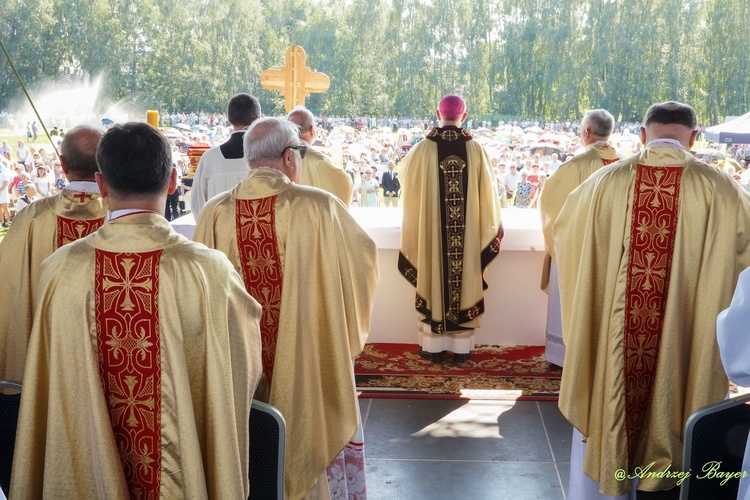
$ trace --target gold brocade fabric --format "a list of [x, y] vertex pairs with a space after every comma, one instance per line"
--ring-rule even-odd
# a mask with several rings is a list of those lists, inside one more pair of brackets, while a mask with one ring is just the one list
[[[399, 270], [416, 289], [416, 309], [424, 317], [427, 313], [434, 333], [444, 333], [443, 323], [458, 329], [470, 329], [479, 327], [485, 287], [484, 274], [485, 266], [498, 254], [502, 230], [500, 208], [495, 179], [487, 154], [480, 144], [473, 140], [466, 141], [466, 162], [452, 154], [440, 162], [437, 143], [426, 139], [417, 144], [402, 161], [399, 167], [399, 177], [402, 187], [403, 218], [402, 223]], [[443, 133], [449, 139], [459, 136], [459, 129], [449, 128]], [[439, 168], [443, 169], [444, 175], [439, 175]], [[441, 200], [441, 190], [446, 196]], [[441, 218], [446, 215], [445, 225]], [[444, 238], [447, 244], [444, 250]]]
[[328, 157], [307, 144], [307, 152], [305, 157], [302, 161], [301, 170], [298, 184], [317, 187], [326, 191], [339, 198], [347, 207], [351, 204], [353, 187], [353, 183], [351, 177], [342, 169], [334, 165]]
[[[0, 288], [0, 371], [1, 379], [22, 381], [28, 341], [32, 326], [34, 305], [41, 263], [58, 248], [59, 239], [68, 242], [85, 235], [90, 228], [82, 228], [77, 226], [97, 224], [106, 216], [106, 202], [97, 194], [82, 196], [79, 192], [65, 189], [59, 194], [33, 202], [16, 216], [7, 234], [0, 244], [0, 274], [3, 284]], [[61, 224], [66, 229], [63, 234], [59, 234], [60, 218], [85, 221], [81, 224], [73, 223]]]
[[[700, 162], [679, 148], [652, 148], [595, 173], [569, 196], [554, 226], [555, 253], [558, 266], [563, 322], [563, 339], [567, 349], [559, 403], [563, 415], [587, 438], [584, 472], [599, 483], [602, 494], [619, 495], [629, 491], [629, 481], [616, 481], [615, 471], [652, 464], [652, 471], [682, 470], [683, 426], [695, 409], [724, 399], [728, 383], [721, 364], [716, 339], [716, 317], [730, 302], [739, 273], [750, 264], [750, 197], [730, 178], [713, 167]], [[650, 396], [640, 435], [634, 445], [634, 460], [629, 465], [626, 429], [625, 309], [629, 270], [636, 264], [629, 262], [636, 164], [653, 167], [682, 167], [669, 281]], [[674, 488], [677, 479], [642, 478], [637, 488], [648, 491]]]
[[541, 289], [546, 291], [549, 283], [549, 273], [550, 259], [554, 259], [553, 232], [553, 225], [569, 194], [589, 177], [592, 173], [617, 160], [617, 153], [613, 147], [602, 144], [595, 144], [588, 147], [586, 151], [563, 163], [558, 169], [546, 182], [539, 201], [539, 209], [542, 220], [542, 226], [544, 237], [546, 255], [542, 277]]
[[[248, 496], [248, 420], [252, 395], [260, 377], [259, 305], [245, 291], [241, 279], [223, 254], [190, 242], [175, 232], [161, 215], [143, 213], [125, 216], [105, 224], [97, 233], [60, 249], [43, 263], [38, 308], [30, 341], [16, 445], [10, 498], [128, 498], [128, 488], [100, 377], [96, 320], [95, 253], [160, 252], [158, 283], [158, 326], [159, 331], [160, 395], [161, 460], [158, 469], [160, 498], [215, 498], [240, 499]], [[148, 274], [140, 271], [125, 283], [133, 309], [146, 305], [136, 283]], [[135, 348], [142, 329], [134, 328], [135, 340], [123, 342], [121, 348]], [[113, 294], [117, 280], [111, 276], [100, 283]], [[146, 416], [137, 412], [138, 402], [131, 403], [132, 419]], [[141, 364], [147, 360], [132, 353]]]
[[352, 359], [362, 351], [368, 334], [375, 290], [378, 279], [377, 250], [375, 244], [351, 216], [342, 202], [321, 190], [294, 184], [282, 173], [271, 169], [259, 168], [251, 171], [246, 180], [231, 190], [210, 200], [203, 209], [197, 223], [194, 239], [223, 251], [241, 272], [236, 233], [236, 200], [275, 197], [275, 226], [282, 267], [283, 283], [278, 334], [269, 402], [281, 411], [287, 424], [286, 467], [285, 485], [287, 498], [297, 500], [307, 494], [321, 475], [354, 435], [359, 422]]

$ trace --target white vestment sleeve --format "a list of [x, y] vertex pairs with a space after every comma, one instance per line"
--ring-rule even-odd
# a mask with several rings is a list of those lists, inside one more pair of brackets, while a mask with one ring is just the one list
[[717, 320], [717, 337], [723, 366], [730, 380], [739, 385], [746, 387], [750, 386], [750, 267], [740, 274], [737, 286], [729, 308], [719, 314]]

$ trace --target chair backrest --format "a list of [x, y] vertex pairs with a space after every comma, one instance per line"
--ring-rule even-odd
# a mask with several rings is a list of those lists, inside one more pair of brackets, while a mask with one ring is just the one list
[[284, 470], [286, 425], [283, 416], [275, 407], [253, 399], [249, 420], [249, 436], [250, 449], [249, 458], [249, 478], [250, 494], [249, 498], [263, 500], [284, 500]]
[[[22, 385], [18, 382], [6, 381], [0, 381], [0, 487], [6, 495], [9, 495], [9, 489], [12, 467], [20, 401]], [[18, 392], [14, 394], [7, 394], [8, 390]]]
[[680, 499], [736, 498], [739, 485], [739, 477], [734, 477], [721, 484], [727, 478], [718, 476], [710, 471], [711, 467], [718, 467], [715, 471], [726, 473], [737, 473], [741, 472], [750, 426], [750, 393], [698, 409], [687, 419], [684, 442], [683, 470], [691, 472], [689, 478], [682, 483]]

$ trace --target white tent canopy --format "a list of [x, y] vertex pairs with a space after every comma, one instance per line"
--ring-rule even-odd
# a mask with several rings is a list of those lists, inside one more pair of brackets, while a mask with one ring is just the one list
[[704, 138], [712, 142], [725, 143], [729, 143], [750, 144], [750, 112], [745, 114], [728, 122], [722, 124], [707, 128], [704, 134]]

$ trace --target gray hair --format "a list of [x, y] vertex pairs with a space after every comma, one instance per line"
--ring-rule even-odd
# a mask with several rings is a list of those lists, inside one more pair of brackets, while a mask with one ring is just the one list
[[295, 146], [300, 144], [299, 129], [297, 125], [287, 120], [273, 117], [265, 117], [257, 120], [251, 125], [245, 134], [243, 139], [244, 151], [244, 158], [247, 163], [256, 162], [262, 160], [277, 160], [282, 156], [283, 150], [289, 146]]
[[590, 129], [592, 134], [601, 137], [608, 137], [612, 134], [614, 127], [614, 118], [609, 112], [603, 109], [587, 110], [582, 120], [581, 125], [582, 130], [586, 128]]
[[301, 106], [296, 108], [291, 112], [287, 115], [287, 119], [298, 125], [301, 133], [305, 133], [313, 127], [314, 123], [314, 115], [306, 108]]

